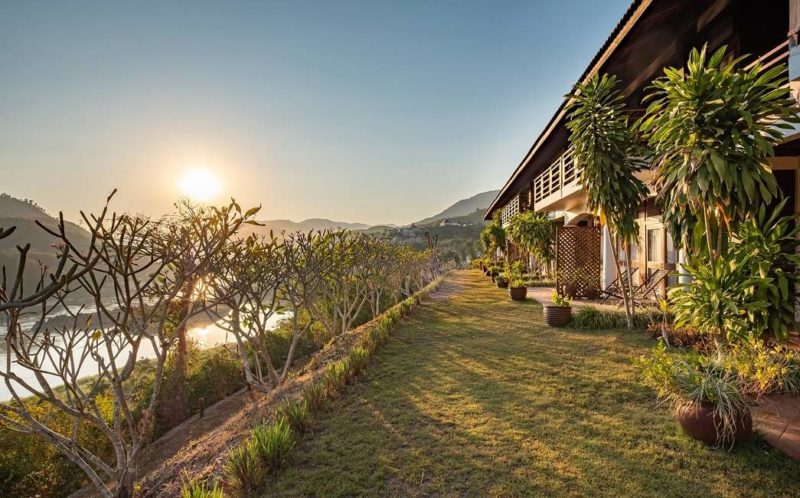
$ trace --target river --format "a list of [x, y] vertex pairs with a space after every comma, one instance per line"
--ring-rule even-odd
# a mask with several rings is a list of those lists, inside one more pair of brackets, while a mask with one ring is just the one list
[[[212, 321], [204, 316], [199, 316], [190, 322], [187, 330], [189, 339], [202, 348], [208, 348], [234, 341], [234, 337], [217, 322]], [[80, 372], [83, 376], [97, 375], [97, 362], [88, 357], [86, 361], [81, 367]], [[20, 378], [38, 387], [34, 373], [26, 368], [19, 368], [14, 371]], [[139, 360], [155, 357], [150, 341], [143, 341], [139, 350]], [[0, 368], [5, 368], [9, 353], [4, 341], [0, 341]], [[0, 378], [0, 401], [8, 401], [12, 396], [4, 380]], [[269, 320], [269, 325], [272, 329], [283, 319], [291, 315], [285, 313], [274, 313]], [[32, 394], [20, 388], [16, 383], [15, 389], [20, 396], [26, 397]], [[51, 386], [55, 387], [61, 385], [55, 379], [55, 377], [51, 377]], [[7, 329], [0, 324], [0, 337], [4, 337]], [[49, 316], [59, 316], [57, 312]]]

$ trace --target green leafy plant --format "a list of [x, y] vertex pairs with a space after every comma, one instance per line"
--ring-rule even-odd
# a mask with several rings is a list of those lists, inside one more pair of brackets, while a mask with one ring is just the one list
[[185, 483], [182, 487], [180, 493], [181, 498], [224, 498], [223, 490], [219, 483], [215, 483], [209, 488], [206, 482], [194, 482], [192, 483]]
[[743, 391], [752, 397], [757, 399], [764, 395], [777, 392], [790, 393], [795, 394], [800, 392], [800, 354], [783, 346], [774, 346], [766, 344], [760, 340], [752, 339], [743, 343], [733, 346], [726, 355], [728, 367], [739, 375]]
[[[587, 305], [579, 307], [573, 314], [572, 319], [572, 326], [578, 329], [587, 330], [603, 330], [627, 328], [627, 317], [623, 311], [609, 310]], [[655, 308], [646, 308], [635, 315], [633, 322], [633, 328], [638, 329], [645, 330], [653, 324], [663, 319], [663, 313], [659, 310]]]
[[560, 306], [567, 307], [571, 306], [571, 299], [564, 295], [560, 294], [555, 290], [554, 290], [551, 297], [551, 300], [555, 306]]
[[677, 354], [668, 352], [664, 343], [660, 342], [653, 349], [650, 355], [640, 357], [636, 362], [642, 373], [643, 381], [657, 392], [660, 399], [669, 404], [676, 410], [687, 405], [712, 405], [719, 421], [716, 431], [722, 444], [733, 441], [737, 421], [743, 412], [749, 409], [738, 375], [727, 368], [723, 358], [716, 356], [704, 356], [695, 352], [688, 352]]
[[649, 144], [657, 156], [655, 188], [673, 232], [711, 260], [721, 256], [729, 233], [749, 217], [758, 206], [770, 203], [778, 194], [777, 184], [767, 159], [774, 154], [774, 145], [782, 140], [783, 131], [798, 122], [797, 105], [790, 93], [785, 76], [786, 67], [779, 65], [764, 70], [759, 62], [749, 69], [738, 68], [744, 57], [732, 58], [726, 56], [726, 47], [722, 47], [709, 57], [705, 46], [700, 50], [692, 49], [685, 70], [666, 68], [662, 77], [654, 81], [645, 101], [649, 103], [640, 127], [647, 135]]
[[263, 481], [263, 469], [254, 442], [251, 437], [246, 443], [233, 447], [228, 453], [227, 459], [223, 467], [223, 473], [231, 486], [240, 489], [246, 494], [255, 490], [260, 486]]
[[793, 226], [796, 220], [795, 216], [781, 216], [787, 200], [783, 200], [771, 213], [762, 205], [755, 214], [743, 222], [737, 228], [731, 243], [733, 251], [757, 255], [751, 259], [750, 274], [769, 281], [753, 288], [753, 298], [769, 303], [767, 307], [748, 316], [753, 332], [767, 330], [780, 341], [788, 338], [790, 328], [794, 326], [795, 301], [794, 290], [799, 283], [798, 270], [800, 266], [800, 257], [798, 253], [800, 226]]
[[[639, 229], [637, 221], [638, 209], [649, 192], [643, 182], [634, 175], [646, 165], [644, 159], [648, 152], [643, 147], [636, 128], [630, 121], [625, 109], [625, 100], [618, 88], [618, 78], [605, 74], [594, 76], [587, 81], [577, 84], [570, 95], [568, 126], [570, 133], [570, 141], [574, 149], [574, 157], [582, 185], [586, 188], [588, 208], [599, 214], [600, 222], [606, 226], [611, 239], [611, 244], [618, 275], [622, 273], [620, 269], [619, 247], [624, 249], [628, 267], [631, 267], [629, 247], [637, 238]], [[635, 310], [633, 283], [629, 272], [629, 285], [622, 287], [623, 304], [630, 328]]]
[[508, 239], [531, 255], [543, 269], [547, 270], [555, 259], [554, 234], [554, 227], [551, 214], [533, 211], [526, 211], [515, 215], [509, 220], [507, 232]]
[[299, 434], [305, 433], [309, 429], [311, 422], [311, 415], [308, 403], [304, 398], [299, 400], [288, 399], [283, 400], [276, 409], [276, 419], [282, 419], [287, 421], [292, 429]]
[[483, 246], [485, 254], [490, 258], [493, 257], [497, 250], [505, 248], [506, 237], [506, 233], [502, 223], [500, 211], [496, 211], [493, 215], [492, 221], [484, 227], [480, 234], [480, 241]]
[[252, 432], [251, 439], [251, 443], [258, 458], [265, 471], [273, 471], [282, 466], [295, 445], [295, 438], [288, 420], [283, 417], [276, 417], [275, 421], [271, 424], [258, 426]]
[[730, 341], [746, 338], [750, 334], [759, 335], [764, 329], [756, 330], [750, 328], [755, 324], [749, 319], [765, 311], [770, 306], [768, 302], [757, 297], [760, 292], [753, 293], [754, 287], [772, 285], [768, 280], [753, 276], [750, 271], [753, 255], [736, 252], [724, 254], [709, 263], [693, 258], [683, 267], [686, 274], [691, 277], [691, 282], [671, 288], [668, 293], [675, 319], [675, 325], [679, 327], [687, 327], [718, 340], [723, 339]]
[[510, 287], [514, 288], [525, 287], [525, 282], [524, 274], [525, 268], [525, 264], [521, 261], [514, 261], [505, 265], [504, 274], [508, 281]]

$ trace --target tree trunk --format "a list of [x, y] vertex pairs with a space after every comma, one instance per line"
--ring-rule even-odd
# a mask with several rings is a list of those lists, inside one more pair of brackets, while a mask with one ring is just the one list
[[[628, 293], [625, 287], [624, 280], [622, 276], [621, 268], [619, 262], [619, 258], [618, 239], [616, 235], [612, 235], [610, 230], [607, 225], [606, 228], [607, 232], [612, 240], [612, 253], [618, 277], [621, 285], [620, 285], [623, 301], [626, 317], [626, 324], [629, 329], [633, 326], [632, 318], [630, 312], [628, 298]], [[630, 275], [630, 268], [628, 268], [628, 272]]]

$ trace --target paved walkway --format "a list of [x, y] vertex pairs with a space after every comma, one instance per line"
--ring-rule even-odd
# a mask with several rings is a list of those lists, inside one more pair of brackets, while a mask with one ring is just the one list
[[796, 459], [800, 459], [800, 397], [785, 395], [776, 395], [768, 398], [759, 406], [754, 409], [756, 428], [770, 444]]
[[[535, 300], [543, 305], [548, 305], [552, 304], [552, 295], [555, 288], [553, 287], [528, 287], [528, 297]], [[576, 299], [572, 301], [572, 305], [576, 307], [589, 306], [593, 306], [601, 309], [605, 309], [613, 311], [618, 311], [622, 308], [613, 304], [601, 304], [599, 300], [594, 300]]]

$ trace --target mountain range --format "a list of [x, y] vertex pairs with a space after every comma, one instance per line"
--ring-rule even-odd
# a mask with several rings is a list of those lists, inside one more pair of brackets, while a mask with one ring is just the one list
[[[58, 220], [48, 213], [31, 199], [19, 199], [3, 192], [0, 196], [0, 227], [16, 226], [16, 231], [9, 237], [0, 242], [0, 267], [5, 265], [7, 269], [14, 268], [18, 256], [17, 245], [31, 244], [29, 258], [40, 261], [47, 265], [53, 265], [56, 261], [54, 249], [52, 245], [56, 240], [36, 225], [37, 221], [55, 229]], [[413, 224], [420, 227], [433, 226], [438, 224], [444, 219], [467, 225], [481, 225], [482, 215], [499, 191], [487, 191], [457, 202], [435, 215], [423, 219]], [[298, 222], [287, 220], [260, 220], [261, 226], [248, 226], [249, 233], [269, 234], [270, 229], [274, 233], [331, 229], [367, 230], [371, 226], [366, 224], [335, 221], [322, 218], [313, 218]], [[88, 244], [88, 231], [76, 224], [65, 220], [65, 228], [69, 237], [80, 245]], [[36, 272], [32, 271], [26, 280], [26, 285], [32, 285]], [[397, 227], [391, 226], [380, 226], [372, 229], [392, 229]]]

